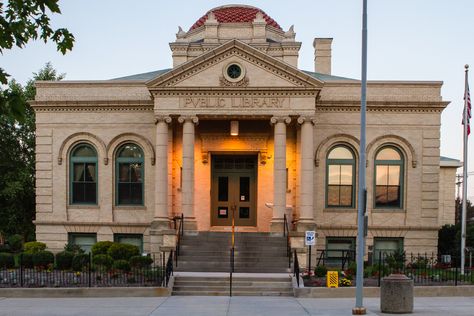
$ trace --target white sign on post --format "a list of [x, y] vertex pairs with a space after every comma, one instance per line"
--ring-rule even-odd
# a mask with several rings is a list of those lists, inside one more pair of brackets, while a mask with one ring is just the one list
[[316, 232], [314, 231], [306, 231], [305, 234], [305, 245], [308, 246], [315, 246], [316, 240]]

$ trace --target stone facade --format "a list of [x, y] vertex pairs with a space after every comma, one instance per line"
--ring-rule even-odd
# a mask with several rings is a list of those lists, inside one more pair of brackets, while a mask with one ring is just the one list
[[[180, 27], [175, 42], [170, 44], [173, 57], [173, 69], [102, 81], [37, 82], [37, 97], [32, 103], [36, 113], [37, 134], [36, 179], [36, 239], [47, 243], [50, 249], [59, 251], [74, 233], [93, 233], [100, 240], [113, 240], [116, 234], [142, 235], [144, 252], [159, 252], [175, 245], [172, 217], [184, 214], [186, 230], [227, 231], [229, 226], [211, 226], [213, 158], [220, 156], [252, 155], [257, 158], [256, 189], [255, 225], [238, 227], [239, 231], [282, 232], [284, 213], [290, 219], [296, 232], [315, 228], [319, 235], [316, 248], [325, 250], [327, 238], [356, 237], [356, 185], [359, 145], [359, 127], [360, 81], [331, 75], [331, 39], [315, 39], [315, 73], [297, 69], [298, 51], [302, 43], [296, 42], [293, 27], [285, 32], [259, 9], [241, 6], [211, 9], [204, 22], [185, 33]], [[403, 238], [403, 248], [409, 252], [436, 251], [438, 230], [441, 225], [454, 222], [454, 178], [459, 162], [440, 163], [440, 115], [448, 103], [441, 98], [441, 82], [369, 81], [367, 93], [367, 195], [368, 229], [367, 250], [373, 249], [375, 238]], [[353, 199], [350, 207], [327, 207], [328, 152], [337, 145], [342, 145], [354, 152]], [[400, 190], [401, 203], [398, 207], [378, 208], [375, 201], [375, 156], [386, 145], [398, 149], [402, 162]], [[125, 144], [137, 144], [143, 152], [142, 174], [143, 192], [140, 205], [118, 204], [118, 150]], [[89, 144], [97, 153], [96, 203], [80, 204], [71, 202], [72, 179], [71, 152], [79, 144]], [[252, 21], [232, 20], [232, 11], [223, 23], [221, 10], [256, 10]], [[230, 136], [230, 121], [238, 121], [239, 136]], [[296, 236], [292, 241], [294, 248], [302, 248], [302, 239]], [[235, 74], [228, 71], [233, 64], [239, 70]]]

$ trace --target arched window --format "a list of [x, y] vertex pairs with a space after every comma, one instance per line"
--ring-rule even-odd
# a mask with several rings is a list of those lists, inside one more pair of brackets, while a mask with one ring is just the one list
[[349, 147], [342, 145], [337, 145], [330, 150], [327, 159], [327, 179], [326, 202], [327, 207], [353, 207], [354, 205], [355, 161], [353, 152]]
[[118, 150], [116, 156], [116, 205], [143, 205], [143, 199], [144, 157], [142, 149], [137, 145], [132, 143], [128, 143], [121, 146]]
[[82, 143], [75, 146], [71, 152], [70, 159], [70, 204], [97, 204], [97, 152], [91, 145]]
[[375, 162], [375, 207], [385, 208], [387, 207], [398, 208], [402, 208], [402, 195], [403, 173], [404, 163], [403, 156], [399, 149], [393, 146], [385, 146], [376, 153]]

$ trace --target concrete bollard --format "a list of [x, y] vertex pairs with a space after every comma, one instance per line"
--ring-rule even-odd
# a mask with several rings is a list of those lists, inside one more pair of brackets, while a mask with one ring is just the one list
[[393, 313], [400, 314], [413, 312], [414, 298], [413, 290], [414, 286], [413, 280], [402, 274], [392, 274], [381, 281], [380, 296], [380, 304], [381, 312], [386, 313]]

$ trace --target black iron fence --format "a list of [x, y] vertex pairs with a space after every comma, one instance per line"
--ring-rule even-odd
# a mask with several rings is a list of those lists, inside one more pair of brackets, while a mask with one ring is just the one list
[[17, 263], [14, 267], [8, 268], [0, 266], [0, 288], [16, 288], [23, 287], [27, 288], [50, 287], [145, 287], [156, 287], [167, 286], [169, 279], [173, 272], [172, 265], [173, 252], [169, 254], [161, 253], [158, 258], [153, 257], [153, 263], [147, 266], [135, 267], [125, 266], [121, 269], [117, 268], [108, 268], [98, 265], [93, 265], [90, 253], [80, 269], [72, 270], [64, 270], [58, 269], [56, 263], [43, 266], [33, 266], [29, 263], [23, 261], [21, 254], [17, 258]]

